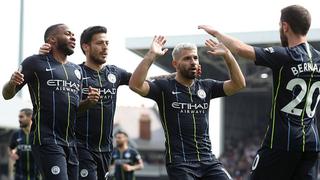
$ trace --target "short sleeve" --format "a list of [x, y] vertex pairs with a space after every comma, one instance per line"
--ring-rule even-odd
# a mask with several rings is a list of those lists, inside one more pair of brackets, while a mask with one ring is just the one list
[[147, 84], [148, 82], [150, 88], [148, 94], [144, 97], [152, 99], [156, 101], [159, 100], [161, 91], [161, 89], [159, 85], [159, 80], [153, 80], [151, 81], [147, 81]]
[[224, 83], [223, 81], [219, 81], [210, 79], [208, 79], [205, 81], [211, 93], [211, 95], [210, 99], [216, 98], [218, 97], [222, 97], [226, 96], [226, 95], [223, 88]]
[[129, 83], [130, 78], [132, 74], [133, 73], [130, 73], [125, 70], [121, 68], [117, 68], [119, 69], [117, 70], [120, 77], [120, 81], [119, 85], [128, 85]]
[[135, 163], [138, 163], [141, 159], [141, 155], [137, 152], [139, 151], [133, 150], [132, 151], [133, 155], [133, 159]]
[[11, 149], [15, 149], [16, 148], [18, 144], [17, 145], [17, 140], [18, 132], [15, 132], [11, 137], [9, 145], [10, 150]]
[[19, 70], [24, 76], [24, 82], [16, 87], [16, 91], [18, 91], [23, 88], [24, 85], [28, 83], [32, 82], [34, 74], [34, 68], [33, 68], [36, 62], [36, 60], [35, 56], [32, 56], [27, 58], [20, 64], [19, 69]]
[[111, 164], [114, 164], [116, 155], [116, 150], [113, 150], [111, 156]]
[[284, 47], [270, 47], [266, 48], [254, 47], [255, 54], [256, 58], [255, 64], [257, 65], [269, 67], [269, 68], [274, 69], [280, 68], [282, 66], [286, 63], [288, 62], [289, 58], [288, 49]]

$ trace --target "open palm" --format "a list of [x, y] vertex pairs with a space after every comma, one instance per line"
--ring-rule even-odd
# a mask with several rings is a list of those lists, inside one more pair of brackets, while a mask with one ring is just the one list
[[153, 40], [151, 45], [150, 50], [151, 51], [157, 55], [157, 56], [161, 56], [165, 54], [168, 50], [169, 49], [164, 48], [164, 46], [166, 42], [166, 40], [164, 36], [155, 36]]
[[223, 56], [228, 53], [228, 49], [223, 45], [225, 44], [219, 43], [218, 43], [214, 41], [211, 39], [208, 40], [206, 40], [205, 44], [208, 48], [208, 50], [209, 48], [208, 53], [211, 54], [215, 56]]

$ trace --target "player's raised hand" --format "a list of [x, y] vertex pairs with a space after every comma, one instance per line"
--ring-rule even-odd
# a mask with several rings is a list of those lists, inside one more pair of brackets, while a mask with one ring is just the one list
[[99, 89], [95, 88], [93, 88], [90, 86], [89, 85], [89, 90], [88, 94], [87, 99], [88, 100], [90, 104], [95, 104], [99, 101], [100, 97], [100, 94]]
[[16, 71], [13, 73], [9, 82], [9, 84], [16, 86], [22, 84], [24, 81], [24, 76], [19, 70], [17, 71]]
[[42, 45], [39, 50], [39, 54], [40, 54], [44, 55], [49, 53], [51, 50], [51, 45], [48, 43], [46, 43]]
[[200, 25], [199, 24], [198, 29], [202, 29], [208, 33], [209, 34], [215, 37], [217, 32], [218, 32], [216, 29], [211, 26], [207, 25]]
[[166, 41], [165, 37], [160, 35], [161, 36], [154, 36], [154, 38], [151, 45], [149, 52], [154, 53], [154, 55], [159, 56], [161, 56], [165, 54], [168, 50], [167, 48], [164, 48], [164, 46], [166, 42]]
[[226, 54], [230, 52], [222, 43], [218, 43], [216, 42], [211, 39], [207, 40], [206, 40], [205, 44], [206, 46], [209, 50], [207, 52], [212, 55], [217, 56], [225, 56]]

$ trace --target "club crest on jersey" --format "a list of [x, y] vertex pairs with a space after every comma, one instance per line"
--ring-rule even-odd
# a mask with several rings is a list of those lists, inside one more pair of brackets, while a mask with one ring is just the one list
[[80, 172], [80, 176], [83, 177], [87, 177], [88, 175], [88, 170], [86, 169], [82, 169]]
[[55, 175], [59, 174], [60, 173], [60, 169], [59, 166], [53, 166], [51, 169], [51, 173]]
[[116, 76], [115, 75], [110, 73], [110, 75], [109, 73], [107, 77], [109, 82], [114, 83], [116, 82]]
[[202, 99], [204, 99], [206, 97], [206, 93], [203, 89], [199, 89], [197, 92], [198, 97]]
[[131, 156], [132, 155], [128, 152], [124, 154], [125, 159], [126, 158], [130, 158]]
[[274, 53], [274, 51], [273, 47], [269, 47], [262, 49], [266, 52], [270, 53], [270, 54]]
[[79, 70], [77, 68], [74, 72], [76, 76], [80, 81], [81, 78], [81, 74]]

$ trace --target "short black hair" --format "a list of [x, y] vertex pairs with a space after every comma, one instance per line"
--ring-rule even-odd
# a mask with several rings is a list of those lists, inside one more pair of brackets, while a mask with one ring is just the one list
[[120, 130], [116, 132], [115, 135], [122, 134], [126, 136], [127, 138], [128, 136], [129, 135], [125, 132], [121, 130]]
[[46, 29], [44, 36], [44, 42], [45, 42], [47, 43], [50, 36], [54, 35], [57, 31], [57, 30], [59, 27], [60, 26], [64, 25], [66, 24], [58, 23], [60, 24], [56, 24], [52, 25]]
[[31, 117], [33, 114], [33, 110], [29, 108], [24, 108], [19, 111], [21, 112], [23, 112], [27, 115], [25, 116]]
[[103, 26], [92, 26], [90, 27], [89, 27], [82, 32], [80, 39], [80, 46], [83, 53], [85, 54], [84, 49], [83, 51], [82, 44], [86, 43], [85, 44], [91, 43], [90, 42], [92, 41], [92, 37], [96, 34], [101, 33], [107, 33], [107, 28]]
[[306, 35], [308, 32], [311, 25], [311, 16], [308, 10], [305, 8], [299, 5], [292, 5], [287, 7], [286, 7], [281, 10], [281, 19], [280, 17], [281, 22], [287, 22], [290, 26], [293, 32], [300, 35]]

